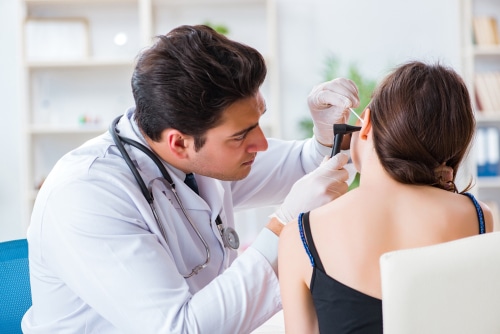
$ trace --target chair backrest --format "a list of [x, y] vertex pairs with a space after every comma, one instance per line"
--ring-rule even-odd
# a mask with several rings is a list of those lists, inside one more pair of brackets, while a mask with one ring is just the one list
[[21, 328], [21, 320], [23, 316], [32, 303], [31, 296], [29, 276], [28, 257], [28, 246], [26, 238], [17, 240], [0, 242], [0, 333], [10, 333], [8, 334], [22, 333]]
[[439, 333], [451, 333], [455, 334], [466, 333], [500, 333], [500, 232], [493, 232], [426, 247], [395, 251], [383, 254], [380, 259], [381, 272], [384, 334]]

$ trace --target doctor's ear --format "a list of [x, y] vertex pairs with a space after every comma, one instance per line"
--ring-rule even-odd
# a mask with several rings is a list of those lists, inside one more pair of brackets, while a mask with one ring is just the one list
[[194, 145], [194, 141], [193, 137], [186, 135], [175, 129], [165, 129], [162, 134], [162, 140], [163, 144], [167, 146], [169, 151], [173, 154], [179, 158], [184, 158], [188, 156], [188, 151], [189, 147]]

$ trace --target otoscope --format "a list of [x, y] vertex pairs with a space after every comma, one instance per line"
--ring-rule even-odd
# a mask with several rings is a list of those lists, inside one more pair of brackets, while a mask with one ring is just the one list
[[350, 134], [353, 132], [361, 130], [361, 127], [357, 126], [353, 126], [348, 124], [333, 124], [334, 141], [331, 156], [329, 157], [332, 157], [338, 153], [340, 152], [341, 146], [342, 141], [345, 134]]

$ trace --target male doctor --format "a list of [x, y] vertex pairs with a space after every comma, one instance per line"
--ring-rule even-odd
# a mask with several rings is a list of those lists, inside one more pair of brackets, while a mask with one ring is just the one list
[[[131, 80], [135, 106], [114, 121], [109, 131], [69, 153], [58, 162], [46, 180], [37, 197], [28, 234], [31, 283], [33, 304], [22, 320], [22, 330], [26, 333], [249, 333], [281, 309], [277, 271], [277, 244], [281, 227], [300, 212], [312, 209], [346, 193], [348, 173], [343, 167], [348, 157], [342, 153], [326, 161], [333, 139], [332, 124], [345, 122], [349, 106], [358, 106], [357, 88], [350, 80], [338, 79], [318, 86], [307, 99], [314, 122], [314, 138], [303, 141], [285, 141], [265, 138], [259, 125], [259, 119], [266, 110], [266, 104], [259, 90], [267, 73], [263, 57], [253, 48], [230, 40], [205, 26], [181, 26], [158, 38], [154, 45], [141, 53]], [[270, 205], [281, 205], [250, 248], [237, 257], [238, 239], [234, 229], [234, 210]], [[198, 184], [192, 188], [183, 182], [192, 175]]]

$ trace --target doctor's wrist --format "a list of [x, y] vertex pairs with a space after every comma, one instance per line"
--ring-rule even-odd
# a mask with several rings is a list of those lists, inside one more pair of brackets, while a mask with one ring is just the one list
[[270, 220], [266, 226], [266, 228], [273, 232], [273, 233], [279, 237], [284, 225], [276, 216], [271, 216], [271, 218]]

